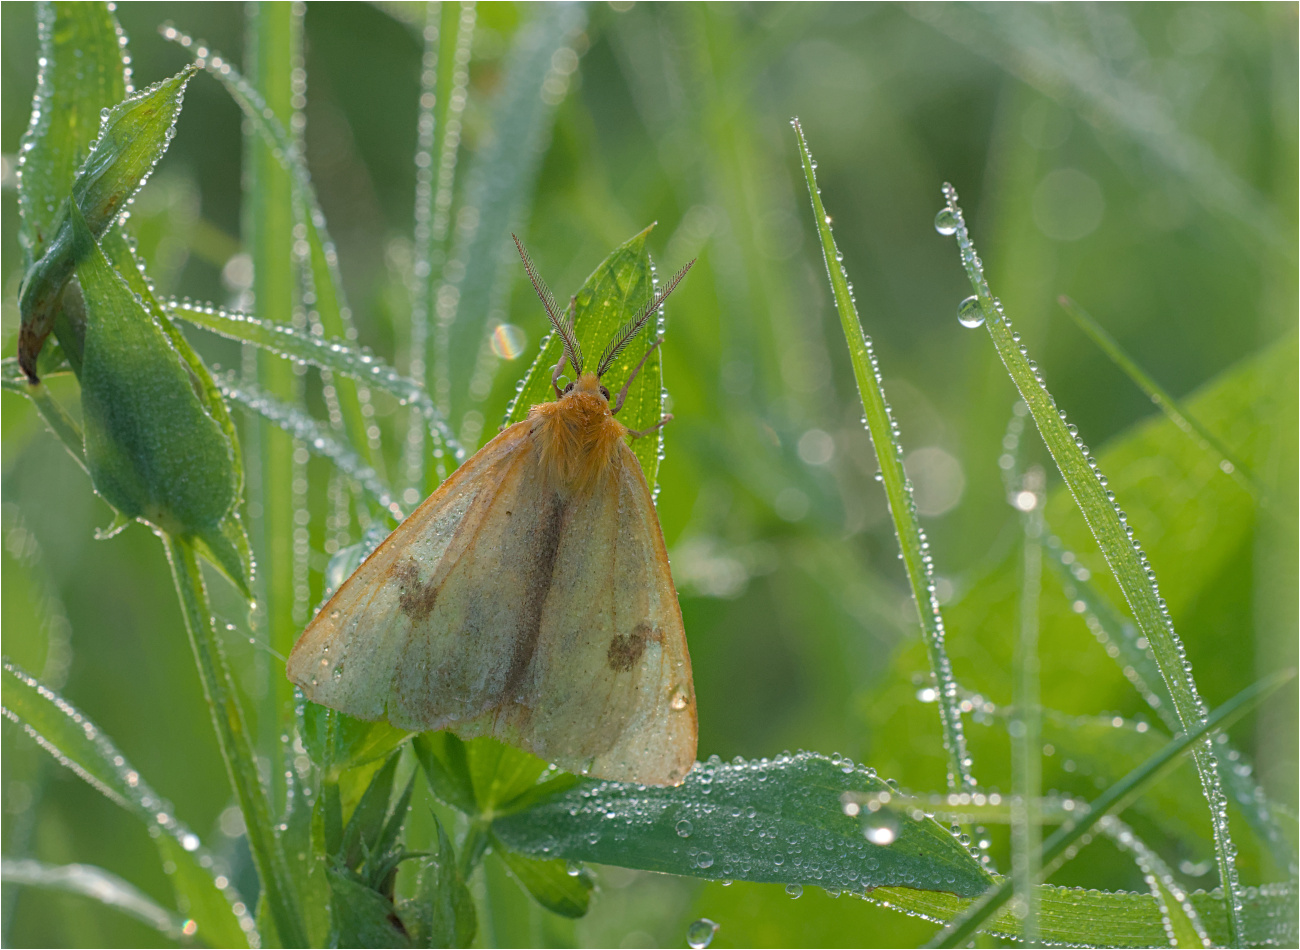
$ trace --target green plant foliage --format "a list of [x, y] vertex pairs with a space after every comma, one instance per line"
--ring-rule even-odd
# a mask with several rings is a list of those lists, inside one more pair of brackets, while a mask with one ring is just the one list
[[[4, 3], [3, 138], [0, 531], [5, 638], [0, 942], [7, 946], [913, 946], [933, 943], [1292, 946], [1297, 941], [1296, 633], [1297, 442], [1295, 22], [1287, 5], [1036, 6], [807, 4], [120, 4]], [[655, 496], [691, 649], [703, 759], [675, 789], [582, 779], [497, 740], [410, 733], [307, 703], [284, 676], [284, 658], [318, 606], [471, 451], [554, 395], [561, 345], [516, 255], [513, 232], [573, 314], [588, 370], [620, 328], [668, 285], [652, 259], [691, 275], [603, 377], [614, 397], [645, 356], [618, 419], [644, 436], [631, 442]]]

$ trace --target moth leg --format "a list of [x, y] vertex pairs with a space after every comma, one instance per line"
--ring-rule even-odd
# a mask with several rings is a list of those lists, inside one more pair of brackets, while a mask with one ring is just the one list
[[[632, 382], [637, 376], [652, 352], [659, 346], [663, 338], [661, 337], [655, 340], [631, 374], [618, 394], [615, 405], [611, 411], [611, 415], [616, 415], [619, 411], [624, 403], [629, 388]], [[652, 430], [644, 430], [648, 432]]]
[[554, 368], [551, 381], [557, 400], [562, 396], [562, 392], [558, 385], [558, 380], [566, 364], [568, 357], [567, 350], [562, 350], [562, 354], [560, 359]]
[[642, 437], [660, 428], [669, 422], [673, 420], [674, 416], [670, 413], [664, 415], [660, 421], [643, 430], [638, 431], [634, 430], [628, 430], [628, 434], [634, 439]]

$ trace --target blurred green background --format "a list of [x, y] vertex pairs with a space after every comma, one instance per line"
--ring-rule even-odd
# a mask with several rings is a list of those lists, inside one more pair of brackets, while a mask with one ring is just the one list
[[[568, 85], [553, 118], [521, 236], [558, 297], [571, 293], [611, 248], [657, 220], [650, 244], [662, 268], [700, 260], [669, 305], [663, 367], [672, 409], [658, 503], [691, 646], [700, 716], [700, 756], [759, 756], [799, 748], [847, 754], [918, 792], [944, 787], [937, 710], [917, 697], [929, 674], [810, 215], [788, 119], [801, 117], [867, 333], [873, 338], [933, 550], [957, 679], [995, 704], [1009, 703], [1019, 521], [1006, 502], [997, 461], [1015, 393], [984, 334], [961, 328], [955, 307], [969, 291], [952, 244], [932, 229], [944, 180], [956, 185], [990, 278], [1057, 400], [1098, 456], [1155, 565], [1204, 697], [1217, 705], [1264, 673], [1296, 663], [1296, 401], [1297, 5], [1095, 5], [589, 4], [570, 59], [553, 63]], [[88, 713], [204, 840], [249, 874], [229, 791], [159, 543], [138, 524], [108, 542], [92, 540], [111, 515], [24, 400], [6, 394], [3, 410], [3, 652]], [[305, 12], [307, 159], [338, 250], [361, 341], [405, 370], [423, 5], [332, 3]], [[677, 946], [701, 914], [721, 924], [714, 945], [913, 945], [932, 926], [862, 902], [810, 892], [794, 902], [778, 886], [709, 884], [604, 868], [591, 914], [573, 926], [499, 912], [489, 929], [502, 946], [547, 940], [609, 946]], [[134, 207], [132, 227], [161, 292], [238, 306], [241, 290], [241, 114], [218, 84], [203, 74], [190, 83], [175, 142]], [[144, 830], [103, 798], [4, 724], [4, 854], [100, 864], [165, 901], [169, 890]], [[1042, 693], [1060, 739], [1045, 762], [1044, 787], [1086, 795], [1119, 774], [1101, 723], [1112, 716], [1156, 720], [1049, 576], [1043, 602]], [[14, 354], [22, 261], [16, 240], [15, 153], [28, 117], [36, 69], [33, 5], [3, 4], [3, 354]], [[1070, 294], [1256, 470], [1275, 498], [1263, 509], [1168, 423], [1057, 307], [1057, 295]], [[155, 31], [168, 20], [240, 63], [245, 22], [238, 4], [120, 3], [138, 86], [176, 72], [189, 58]], [[88, 902], [5, 888], [2, 917], [6, 945], [155, 945], [159, 935]], [[545, 329], [522, 270], [514, 267], [496, 320], [525, 344], [452, 419], [457, 430], [480, 442], [493, 432]], [[1215, 883], [1203, 802], [1188, 768], [1165, 781], [1160, 815], [1129, 816], [1192, 888]], [[524, 3], [479, 6], [462, 149], [482, 149], [511, 35], [538, 10]], [[1294, 813], [1297, 793], [1295, 687], [1231, 733], [1272, 798]], [[1144, 889], [1133, 861], [1101, 839], [1052, 879], [1059, 884]], [[969, 726], [980, 783], [1008, 788], [1007, 743], [997, 713]], [[1095, 574], [1106, 569], [1059, 491], [1048, 520]], [[1258, 884], [1279, 874], [1237, 823], [1244, 881]], [[239, 365], [235, 345], [192, 329], [188, 334], [211, 364]], [[265, 662], [243, 636], [228, 646], [237, 672]], [[1005, 835], [993, 830], [992, 857], [1006, 870]], [[1027, 450], [1054, 473], [1040, 443]], [[381, 400], [380, 427], [397, 412]]]

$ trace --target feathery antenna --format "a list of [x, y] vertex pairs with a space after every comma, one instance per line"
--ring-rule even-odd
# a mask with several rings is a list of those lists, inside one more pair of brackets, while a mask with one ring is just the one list
[[524, 265], [527, 274], [548, 315], [551, 324], [562, 340], [565, 353], [576, 375], [580, 376], [582, 371], [582, 352], [573, 328], [574, 308], [570, 307], [566, 318], [561, 316], [551, 291], [538, 274], [532, 261], [519, 239], [512, 234], [515, 243]]
[[617, 332], [604, 351], [597, 368], [597, 377], [602, 376], [619, 354], [633, 339], [646, 323], [659, 309], [696, 261], [692, 260], [679, 270], [669, 282], [666, 289], [655, 297], [636, 317], [629, 321]]

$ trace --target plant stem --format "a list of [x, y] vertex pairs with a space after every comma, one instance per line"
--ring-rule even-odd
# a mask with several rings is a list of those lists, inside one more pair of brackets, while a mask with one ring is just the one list
[[[1040, 821], [1041, 767], [1038, 640], [1039, 598], [1041, 593], [1044, 480], [1042, 469], [1035, 467], [1025, 474], [1016, 505], [1022, 510], [1023, 540], [1023, 566], [1018, 635], [1013, 654], [1014, 681], [1013, 714], [1010, 724], [1012, 765], [1011, 831], [1012, 875], [1017, 903], [1016, 912], [1022, 919], [1024, 946], [1033, 947], [1039, 944], [1039, 893], [1041, 832]], [[1032, 495], [1033, 506], [1025, 512], [1025, 502]]]
[[190, 542], [162, 534], [187, 630], [224, 761], [245, 820], [249, 844], [281, 946], [290, 947], [307, 946], [307, 938], [278, 837], [274, 829], [268, 799], [259, 778], [253, 746], [217, 633], [214, 627], [199, 563]]

